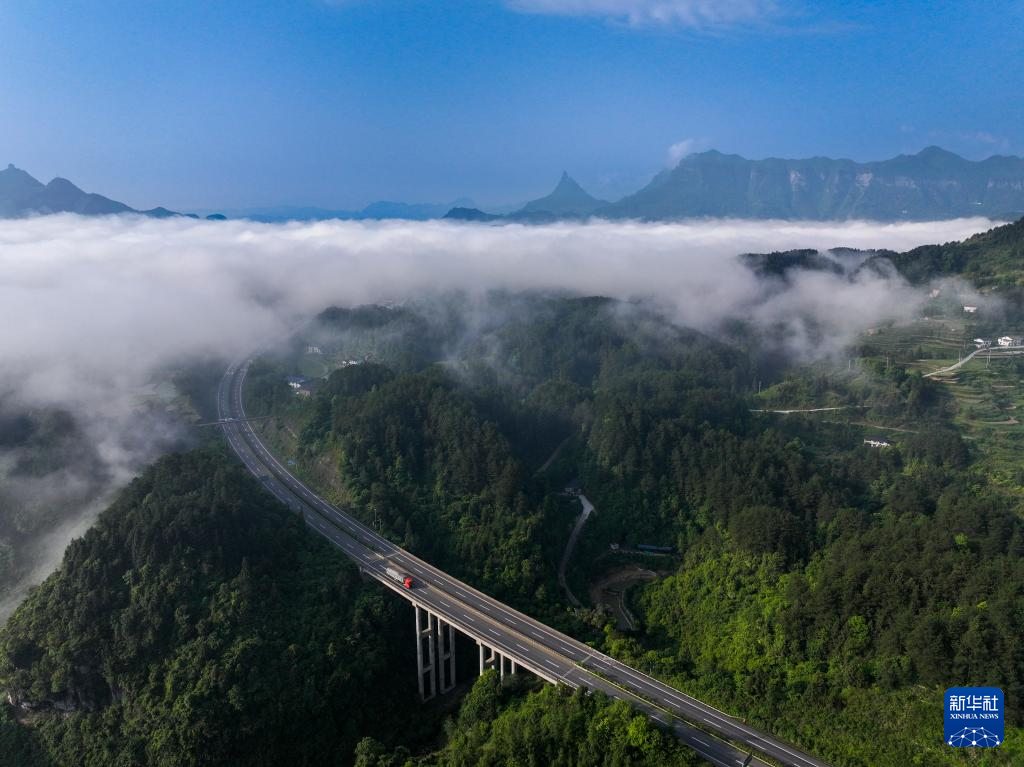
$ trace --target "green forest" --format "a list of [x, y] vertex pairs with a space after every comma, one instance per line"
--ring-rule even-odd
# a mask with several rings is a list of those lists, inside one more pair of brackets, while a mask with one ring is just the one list
[[[321, 314], [280, 353], [263, 355], [250, 366], [244, 400], [263, 437], [301, 477], [387, 537], [481, 589], [742, 719], [842, 767], [1021, 763], [1024, 759], [1024, 478], [993, 462], [984, 434], [966, 423], [954, 387], [923, 375], [921, 365], [866, 338], [842, 365], [793, 362], [772, 345], [732, 344], [676, 325], [653, 306], [598, 297], [497, 292], [482, 298], [443, 295], [395, 307], [330, 308]], [[438, 765], [691, 765], [694, 755], [623, 704], [517, 677], [504, 685], [491, 673], [459, 688], [462, 698], [422, 706], [416, 700], [409, 606], [371, 582], [270, 496], [219, 444], [162, 459], [129, 485], [0, 630], [0, 687], [10, 699], [0, 710], [0, 750], [20, 765]], [[959, 243], [882, 255], [911, 283], [954, 275], [1003, 292], [1007, 316], [1015, 316], [1024, 254], [1024, 229], [1019, 222]], [[1007, 737], [1004, 746], [966, 755], [941, 743], [942, 692], [953, 685], [998, 686], [1006, 693]], [[567, 581], [584, 605], [573, 609], [557, 580], [557, 564], [581, 505], [563, 489], [577, 484], [595, 506], [573, 556]], [[651, 574], [622, 595], [636, 627], [626, 631], [590, 589], [604, 577], [642, 570]], [[791, 269], [832, 268], [810, 251], [747, 257], [749, 267], [773, 280]], [[19, 449], [60, 428], [60, 421], [22, 424]], [[824, 414], [772, 412], [814, 406], [840, 408]], [[310, 378], [298, 391], [285, 380], [298, 374]]]
[[[929, 724], [947, 685], [1000, 685], [1010, 701], [1023, 695], [1024, 524], [1017, 499], [1005, 493], [974, 465], [975, 449], [955, 427], [942, 385], [898, 365], [879, 366], [865, 359], [856, 382], [828, 382], [861, 405], [868, 420], [918, 426], [881, 451], [864, 445], [865, 429], [845, 418], [834, 422], [754, 413], [753, 380], [770, 366], [749, 354], [671, 325], [645, 308], [597, 299], [498, 295], [503, 320], [460, 346], [458, 353], [415, 371], [387, 366], [387, 358], [334, 371], [308, 399], [296, 398], [277, 385], [288, 360], [264, 361], [250, 388], [251, 409], [283, 416], [264, 431], [313, 481], [404, 545], [498, 595], [693, 693], [842, 765], [955, 764]], [[642, 631], [624, 634], [594, 610], [569, 611], [554, 579], [558, 552], [577, 507], [558, 493], [575, 476], [599, 511], [580, 542], [573, 580], [582, 587], [616, 563], [606, 554], [611, 543], [627, 549], [641, 542], [672, 546], [675, 557], [653, 562], [662, 576], [630, 594]], [[787, 369], [777, 379], [807, 395], [815, 379]], [[565, 439], [558, 460], [538, 477], [536, 468]], [[1009, 748], [987, 758], [1011, 764]]]
[[471, 688], [454, 713], [422, 708], [415, 692], [408, 606], [359, 576], [354, 566], [316, 537], [219, 449], [208, 449], [162, 459], [125, 489], [89, 532], [70, 546], [59, 570], [31, 594], [0, 632], [0, 684], [18, 705], [6, 707], [0, 717], [0, 749], [5, 765], [52, 767], [247, 765], [462, 765], [509, 764], [508, 755], [519, 754], [522, 764], [615, 767], [696, 764], [690, 753], [627, 706], [595, 695], [552, 688], [538, 690], [539, 682], [519, 677], [505, 686], [489, 671]]

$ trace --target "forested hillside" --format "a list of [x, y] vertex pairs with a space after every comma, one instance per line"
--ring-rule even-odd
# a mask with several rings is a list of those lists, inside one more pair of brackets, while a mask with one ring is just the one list
[[[654, 727], [648, 718], [639, 714], [622, 702], [612, 702], [603, 695], [546, 686], [537, 693], [526, 696], [502, 688], [495, 672], [489, 670], [477, 682], [463, 701], [458, 716], [445, 725], [447, 742], [438, 750], [415, 761], [424, 767], [497, 767], [507, 765], [531, 765], [557, 767], [687, 767], [701, 763], [694, 753]], [[373, 739], [366, 739], [357, 746], [355, 767], [403, 767], [408, 763], [405, 748], [390, 752]]]
[[[868, 447], [853, 416], [813, 420], [756, 413], [752, 369], [757, 363], [740, 352], [670, 324], [649, 309], [599, 299], [529, 298], [530, 312], [509, 312], [441, 360], [418, 371], [388, 369], [388, 358], [335, 371], [307, 400], [273, 390], [285, 369], [264, 363], [251, 387], [252, 405], [283, 416], [264, 431], [297, 460], [299, 469], [401, 542], [527, 609], [556, 617], [567, 602], [551, 580], [574, 513], [573, 503], [557, 492], [574, 476], [598, 509], [579, 545], [571, 578], [585, 596], [588, 584], [635, 561], [659, 574], [629, 600], [642, 630], [624, 635], [589, 608], [559, 618], [565, 627], [641, 667], [843, 765], [943, 764], [954, 758], [935, 738], [943, 688], [955, 684], [998, 685], [1012, 701], [1023, 697], [1024, 524], [1018, 503], [973, 469], [974, 452], [950, 420], [948, 398], [939, 384], [900, 367], [867, 364], [836, 378], [867, 417], [915, 425], [883, 450]], [[638, 542], [672, 547], [669, 557], [608, 554], [610, 544], [628, 553]], [[535, 479], [531, 474], [566, 437], [554, 463]], [[1010, 745], [989, 758], [1009, 764]]]
[[357, 741], [367, 734], [394, 741], [392, 722], [414, 706], [408, 653], [407, 624], [403, 605], [362, 584], [354, 568], [268, 495], [232, 461], [217, 454], [202, 452], [166, 457], [129, 486], [86, 535], [69, 546], [60, 569], [32, 593], [0, 631], [0, 686], [17, 704], [7, 710], [0, 751], [17, 755], [21, 765], [211, 765], [345, 764]]
[[517, 676], [503, 686], [493, 671], [479, 680], [457, 710], [417, 703], [408, 605], [377, 585], [361, 582], [353, 566], [268, 495], [233, 462], [214, 450], [166, 457], [128, 487], [85, 536], [70, 546], [60, 569], [34, 592], [0, 631], [0, 688], [9, 702], [0, 707], [0, 754], [11, 767], [107, 767], [111, 765], [352, 765], [374, 767], [485, 765], [525, 763], [579, 767], [644, 767], [697, 764], [692, 754], [627, 706], [593, 695], [545, 687], [530, 677]]
[[[322, 314], [280, 354], [255, 361], [244, 397], [264, 436], [303, 477], [386, 535], [453, 573], [678, 687], [842, 766], [956, 765], [956, 755], [939, 741], [942, 690], [951, 685], [999, 685], [1007, 695], [1008, 742], [975, 761], [998, 766], [1022, 759], [1020, 702], [1024, 697], [1024, 474], [993, 470], [986, 437], [963, 419], [958, 390], [884, 347], [885, 333], [864, 336], [844, 370], [826, 363], [802, 367], [773, 352], [733, 345], [678, 326], [647, 303], [561, 295], [495, 293], [477, 301], [460, 295], [394, 307], [331, 309]], [[0, 723], [0, 746], [24, 765], [358, 764], [362, 767], [507, 765], [510, 753], [536, 764], [597, 765], [690, 764], [692, 756], [624, 706], [517, 680], [503, 689], [487, 674], [459, 710], [416, 704], [407, 605], [363, 581], [341, 555], [316, 538], [217, 448], [165, 458], [130, 485], [0, 631], [0, 688], [11, 697]], [[45, 477], [63, 461], [90, 460], [68, 419], [56, 413], [7, 420], [8, 476]], [[1007, 227], [973, 240], [895, 261], [908, 278], [999, 273], [1018, 247], [1017, 228]], [[572, 609], [555, 573], [580, 503], [562, 490], [573, 481], [597, 507], [578, 542], [567, 577], [584, 607]], [[746, 258], [749, 267], [785, 280], [793, 270], [831, 268], [831, 259], [801, 252]], [[610, 612], [602, 583], [619, 578], [619, 613]]]
[[918, 283], [937, 277], [953, 275], [963, 276], [980, 286], [1009, 285], [1024, 285], [1024, 217], [1015, 222], [991, 229], [960, 242], [921, 246], [902, 253], [885, 254], [907, 278]]

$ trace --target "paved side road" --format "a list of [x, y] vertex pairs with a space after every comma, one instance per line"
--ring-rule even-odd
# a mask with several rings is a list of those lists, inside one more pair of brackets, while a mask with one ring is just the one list
[[558, 569], [558, 582], [569, 600], [575, 607], [580, 607], [581, 603], [568, 586], [566, 572], [569, 561], [583, 527], [594, 509], [593, 504], [581, 493], [578, 497], [582, 505], [582, 510], [576, 521], [560, 561]]
[[[241, 393], [248, 364], [247, 360], [229, 368], [218, 389], [218, 404], [220, 420], [236, 419], [222, 426], [230, 446], [266, 489], [302, 516], [309, 526], [341, 549], [365, 571], [404, 598], [430, 610], [470, 636], [484, 642], [549, 682], [602, 691], [613, 698], [624, 700], [676, 734], [678, 738], [708, 762], [719, 767], [736, 767], [747, 764], [767, 767], [768, 762], [748, 755], [751, 750], [789, 767], [829, 767], [824, 763], [769, 735], [752, 728], [714, 708], [628, 666], [496, 600], [409, 553], [315, 494], [266, 449], [246, 419]], [[384, 573], [388, 565], [413, 573], [419, 584], [414, 590], [405, 590]]]
[[1005, 347], [986, 347], [977, 349], [956, 363], [952, 365], [924, 374], [922, 377], [932, 377], [955, 371], [964, 365], [978, 355], [984, 352], [998, 356], [1015, 356], [1024, 352], [1024, 347], [1020, 346], [1007, 346]]

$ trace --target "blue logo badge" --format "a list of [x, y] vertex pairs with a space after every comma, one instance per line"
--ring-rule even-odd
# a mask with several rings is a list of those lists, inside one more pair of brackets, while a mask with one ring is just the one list
[[947, 745], [955, 747], [989, 747], [998, 746], [1003, 742], [1004, 732], [1003, 692], [997, 687], [952, 687], [946, 690], [944, 698], [945, 702], [944, 739]]

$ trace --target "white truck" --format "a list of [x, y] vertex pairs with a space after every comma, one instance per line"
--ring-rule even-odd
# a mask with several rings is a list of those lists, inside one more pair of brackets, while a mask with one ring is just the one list
[[414, 579], [409, 575], [400, 571], [393, 567], [389, 566], [385, 571], [388, 576], [397, 582], [401, 584], [404, 588], [411, 589], [414, 587], [415, 583]]

